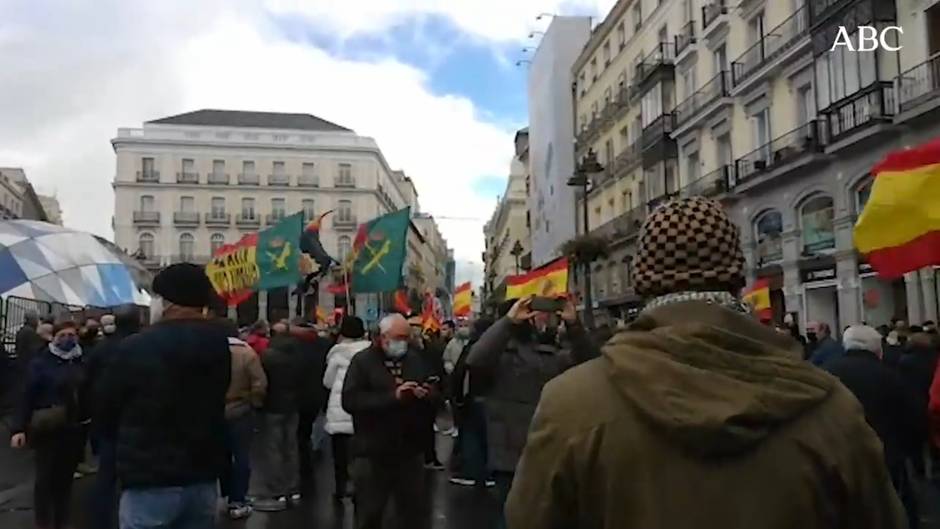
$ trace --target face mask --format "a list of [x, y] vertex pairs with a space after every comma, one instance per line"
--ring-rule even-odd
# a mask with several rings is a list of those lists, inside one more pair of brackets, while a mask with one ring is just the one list
[[465, 327], [457, 330], [457, 336], [460, 338], [464, 339], [468, 339], [470, 336], [470, 329]]
[[75, 336], [69, 336], [63, 337], [56, 340], [56, 347], [61, 350], [68, 352], [74, 349], [77, 344], [77, 340]]
[[814, 332], [808, 332], [807, 335], [807, 339], [811, 342], [813, 342], [817, 341], [817, 334]]
[[385, 349], [386, 355], [390, 358], [397, 359], [403, 357], [406, 353], [408, 349], [408, 345], [407, 341], [401, 340], [389, 340], [386, 344]]
[[162, 319], [163, 309], [163, 304], [162, 297], [156, 295], [152, 297], [150, 305], [150, 323], [154, 324], [158, 322]]

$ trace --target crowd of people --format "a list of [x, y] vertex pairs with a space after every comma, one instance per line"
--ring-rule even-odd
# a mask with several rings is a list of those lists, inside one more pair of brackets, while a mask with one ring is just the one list
[[[380, 529], [390, 517], [398, 527], [429, 528], [430, 520], [425, 483], [429, 473], [449, 467], [450, 483], [495, 495], [494, 527], [545, 529], [560, 527], [918, 528], [917, 484], [937, 474], [931, 464], [940, 446], [940, 377], [935, 377], [940, 346], [935, 325], [849, 326], [837, 337], [827, 323], [810, 323], [803, 334], [791, 313], [776, 327], [760, 323], [738, 296], [744, 284], [744, 259], [736, 229], [717, 203], [697, 198], [668, 202], [645, 222], [634, 261], [634, 284], [647, 303], [635, 320], [619, 328], [585, 329], [570, 297], [557, 312], [533, 310], [533, 297], [504, 301], [495, 313], [428, 331], [399, 314], [386, 314], [371, 331], [356, 316], [347, 316], [330, 329], [300, 321], [259, 322], [242, 331], [225, 317], [200, 266], [173, 264], [154, 277], [150, 325], [142, 326], [134, 307], [121, 307], [99, 321], [42, 323], [30, 314], [17, 338], [17, 354], [28, 366], [24, 390], [13, 423], [11, 445], [36, 451], [35, 515], [38, 528], [66, 527], [73, 475], [90, 443], [99, 462], [90, 508], [96, 528], [214, 528], [219, 497], [225, 497], [228, 517], [241, 520], [256, 511], [279, 512], [303, 502], [322, 432], [329, 437], [336, 505], [352, 504], [357, 529]], [[436, 439], [445, 434], [458, 438], [449, 457], [438, 453]]]

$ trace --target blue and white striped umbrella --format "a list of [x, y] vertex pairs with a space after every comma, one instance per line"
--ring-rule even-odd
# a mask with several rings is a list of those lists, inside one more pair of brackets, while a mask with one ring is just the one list
[[150, 297], [135, 284], [131, 272], [114, 250], [105, 246], [90, 234], [43, 222], [23, 220], [0, 221], [0, 296], [14, 296], [80, 306], [108, 307], [130, 303], [143, 304]]

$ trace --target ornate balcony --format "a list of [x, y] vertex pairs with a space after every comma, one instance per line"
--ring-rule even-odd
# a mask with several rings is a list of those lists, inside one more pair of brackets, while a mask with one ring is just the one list
[[726, 192], [732, 188], [735, 181], [734, 174], [734, 165], [722, 165], [719, 169], [710, 172], [691, 182], [679, 190], [679, 196], [685, 198], [695, 196], [714, 197]]
[[298, 178], [297, 185], [300, 187], [319, 187], [319, 177], [315, 175], [299, 175]]
[[727, 26], [727, 15], [728, 11], [725, 0], [713, 0], [712, 2], [702, 6], [702, 34], [707, 38], [722, 28]]
[[178, 211], [174, 213], [174, 224], [178, 226], [195, 226], [199, 225], [200, 219], [199, 213], [195, 212], [184, 212]]
[[808, 27], [809, 29], [808, 12], [804, 5], [780, 24], [764, 33], [760, 38], [731, 64], [732, 82], [736, 89], [743, 86], [747, 86], [746, 82], [755, 82], [762, 77], [755, 74], [762, 69], [771, 69], [772, 65], [780, 65], [784, 63], [784, 59], [792, 56], [789, 50], [798, 50], [802, 46], [797, 46], [805, 37], [806, 45], [810, 45]]
[[342, 188], [356, 188], [356, 182], [355, 178], [349, 177], [344, 178], [338, 178], [335, 182], [335, 187]]
[[261, 223], [261, 219], [260, 215], [254, 214], [249, 215], [244, 213], [239, 214], [236, 220], [236, 225], [240, 227], [259, 227]]
[[277, 186], [286, 187], [290, 185], [290, 175], [284, 174], [270, 174], [267, 178], [267, 186]]
[[353, 215], [333, 215], [332, 220], [333, 228], [337, 230], [349, 231], [354, 230], [359, 226], [356, 217]]
[[674, 115], [671, 113], [667, 113], [660, 116], [644, 128], [641, 135], [642, 147], [642, 160], [644, 167], [649, 167], [659, 162], [668, 158], [675, 158], [677, 154], [676, 142], [671, 138], [671, 134], [675, 128], [674, 123]]
[[898, 105], [899, 114], [912, 114], [921, 109], [937, 108], [940, 94], [940, 53], [932, 56], [927, 60], [900, 74], [897, 79]]
[[286, 214], [283, 212], [276, 213], [272, 213], [265, 216], [265, 221], [266, 225], [271, 226], [275, 225], [286, 217]]
[[[730, 96], [730, 74], [726, 71], [722, 71], [707, 82], [695, 92], [677, 105], [674, 111], [676, 128], [680, 129], [689, 126], [694, 126], [695, 123], [712, 115], [717, 108], [710, 108], [717, 102]], [[732, 100], [725, 101], [730, 104]], [[702, 111], [709, 108], [708, 112]]]
[[230, 181], [229, 174], [225, 173], [220, 173], [210, 172], [207, 176], [207, 183], [211, 185], [228, 185]]
[[208, 226], [227, 227], [231, 225], [231, 214], [223, 212], [211, 212], [205, 214], [205, 224]]
[[159, 171], [150, 170], [152, 171], [138, 171], [136, 174], [136, 181], [144, 183], [158, 183], [160, 180], [160, 175]]
[[199, 184], [199, 172], [176, 172], [177, 183], [182, 184]]
[[802, 126], [774, 139], [770, 142], [746, 154], [735, 161], [736, 186], [747, 182], [755, 177], [792, 162], [808, 154], [821, 151], [826, 144], [825, 137], [821, 132], [825, 129], [818, 120], [812, 120]]
[[634, 95], [642, 94], [646, 89], [657, 81], [663, 78], [670, 78], [674, 76], [674, 63], [676, 54], [675, 51], [676, 47], [674, 42], [661, 42], [648, 54], [636, 66], [634, 82]]
[[160, 212], [154, 211], [133, 211], [133, 223], [139, 225], [158, 225], [160, 222]]
[[646, 215], [646, 210], [644, 206], [639, 206], [629, 211], [622, 214], [592, 230], [591, 231], [592, 235], [602, 238], [612, 244], [634, 237], [639, 233], [643, 221]]
[[681, 27], [678, 34], [674, 36], [675, 43], [676, 62], [682, 63], [686, 51], [691, 51], [692, 47], [696, 42], [695, 29], [695, 20], [691, 20]]
[[238, 173], [238, 185], [251, 185], [256, 186], [260, 184], [260, 176], [255, 173]]
[[830, 144], [854, 133], [861, 129], [880, 123], [891, 122], [894, 115], [895, 103], [894, 85], [890, 81], [877, 82], [845, 99], [835, 103], [821, 113], [828, 127]]

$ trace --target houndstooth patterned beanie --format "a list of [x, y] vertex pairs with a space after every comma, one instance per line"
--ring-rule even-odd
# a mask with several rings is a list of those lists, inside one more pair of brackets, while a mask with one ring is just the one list
[[738, 230], [717, 202], [700, 196], [672, 201], [662, 205], [652, 212], [643, 225], [638, 248], [633, 260], [634, 283], [637, 294], [649, 298], [677, 292], [695, 291], [702, 292], [730, 292], [737, 295], [745, 283], [744, 274], [745, 263]]

